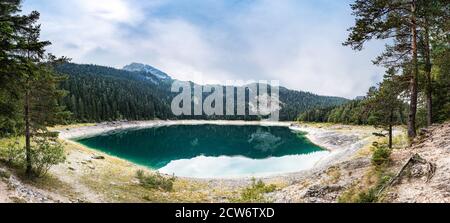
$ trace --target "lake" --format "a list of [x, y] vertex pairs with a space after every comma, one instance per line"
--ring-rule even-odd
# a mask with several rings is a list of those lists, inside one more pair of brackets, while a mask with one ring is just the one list
[[114, 156], [128, 160], [134, 163], [155, 169], [162, 173], [173, 174], [177, 176], [203, 178], [225, 178], [259, 176], [266, 176], [300, 171], [310, 168], [318, 161], [329, 153], [329, 152], [313, 144], [306, 138], [305, 133], [292, 130], [288, 127], [272, 126], [244, 125], [169, 125], [143, 129], [132, 129], [108, 132], [102, 135], [76, 140], [80, 143], [90, 148], [98, 150]]

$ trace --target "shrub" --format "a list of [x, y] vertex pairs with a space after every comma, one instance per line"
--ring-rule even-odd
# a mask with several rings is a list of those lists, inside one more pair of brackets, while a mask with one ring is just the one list
[[32, 148], [31, 153], [31, 160], [33, 167], [34, 174], [38, 177], [42, 177], [45, 176], [51, 167], [60, 163], [64, 162], [66, 158], [64, 150], [64, 146], [60, 143], [56, 141], [50, 140], [44, 138], [36, 140], [35, 144]]
[[362, 192], [358, 194], [358, 197], [356, 201], [354, 202], [359, 203], [373, 203], [377, 201], [378, 199], [377, 194], [376, 196], [377, 192], [376, 188], [370, 188], [368, 191]]
[[237, 202], [267, 202], [265, 198], [264, 199], [264, 194], [272, 192], [276, 190], [276, 186], [271, 184], [272, 185], [267, 185], [262, 181], [260, 180], [256, 181], [256, 179], [252, 179], [252, 184], [248, 187], [243, 190], [241, 194], [241, 197], [235, 200]]
[[11, 174], [7, 171], [2, 169], [0, 169], [0, 179], [3, 178], [7, 179], [10, 178]]
[[147, 175], [141, 170], [136, 171], [136, 176], [142, 186], [148, 189], [157, 189], [167, 191], [172, 191], [174, 182], [177, 178], [173, 177], [168, 178], [163, 176], [159, 173], [158, 173]]
[[382, 145], [378, 145], [375, 150], [372, 156], [372, 164], [376, 166], [377, 167], [381, 167], [386, 166], [389, 162], [390, 161], [391, 149], [390, 149], [386, 146]]
[[6, 152], [6, 161], [8, 165], [22, 165], [25, 159], [25, 149], [20, 145], [20, 141], [17, 139], [14, 140], [7, 145]]

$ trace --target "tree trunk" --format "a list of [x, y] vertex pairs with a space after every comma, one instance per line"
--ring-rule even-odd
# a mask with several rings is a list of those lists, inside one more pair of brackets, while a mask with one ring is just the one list
[[393, 146], [393, 118], [394, 118], [393, 116], [394, 114], [392, 110], [390, 113], [389, 133], [389, 148], [392, 148]]
[[416, 3], [414, 0], [411, 4], [411, 20], [412, 42], [412, 67], [410, 81], [410, 108], [408, 120], [408, 135], [410, 139], [415, 138], [416, 134], [416, 119], [417, 107], [418, 89], [418, 85], [417, 81], [418, 77], [418, 66], [417, 43], [417, 32], [416, 9]]
[[30, 122], [30, 94], [29, 89], [26, 89], [25, 96], [25, 105], [24, 110], [25, 114], [24, 116], [25, 122], [25, 135], [26, 147], [25, 145], [26, 153], [26, 173], [29, 177], [32, 173], [31, 153], [31, 141]]
[[425, 39], [424, 37], [425, 45], [424, 43], [425, 49], [424, 53], [425, 59], [425, 64], [426, 86], [426, 99], [427, 121], [427, 126], [431, 126], [433, 122], [432, 107], [432, 80], [431, 73], [432, 69], [431, 56], [430, 39], [429, 34], [429, 28], [428, 19], [425, 19]]

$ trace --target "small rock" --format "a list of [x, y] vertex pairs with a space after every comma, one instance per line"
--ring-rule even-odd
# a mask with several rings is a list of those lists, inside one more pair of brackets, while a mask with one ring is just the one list
[[92, 157], [92, 159], [103, 160], [106, 158], [104, 156], [96, 155]]
[[68, 167], [69, 170], [75, 171], [75, 168], [71, 167]]
[[411, 173], [411, 177], [417, 178], [421, 178], [422, 177], [426, 174], [425, 168], [427, 168], [423, 165], [413, 165], [411, 168], [410, 175]]
[[310, 187], [307, 192], [306, 191], [305, 197], [322, 197], [328, 194], [329, 193], [339, 191], [343, 189], [343, 187], [341, 186], [325, 186], [315, 185], [311, 187]]

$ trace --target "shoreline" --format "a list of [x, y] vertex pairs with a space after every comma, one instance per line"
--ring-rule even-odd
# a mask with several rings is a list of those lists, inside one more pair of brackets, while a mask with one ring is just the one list
[[250, 125], [273, 126], [282, 126], [287, 127], [291, 126], [295, 122], [285, 122], [263, 121], [239, 121], [217, 120], [209, 121], [211, 120], [151, 120], [149, 121], [130, 121], [112, 122], [108, 122], [98, 123], [92, 126], [87, 126], [71, 128], [55, 129], [55, 131], [59, 132], [59, 138], [62, 139], [67, 140], [85, 138], [106, 133], [112, 131], [132, 129], [142, 129], [147, 128], [167, 126], [176, 125], [204, 125], [208, 124], [215, 125]]
[[[369, 143], [367, 139], [370, 138], [371, 133], [365, 132], [358, 135], [354, 135], [355, 130], [349, 126], [336, 125], [329, 127], [318, 127], [311, 124], [299, 124], [295, 122], [252, 121], [204, 120], [178, 120], [172, 121], [152, 120], [150, 121], [136, 121], [114, 122], [108, 122], [100, 123], [90, 126], [54, 129], [60, 133], [59, 138], [66, 141], [97, 153], [125, 161], [140, 168], [143, 166], [119, 157], [115, 156], [87, 147], [76, 142], [76, 139], [91, 137], [113, 131], [132, 129], [139, 129], [163, 126], [180, 125], [202, 125], [206, 124], [219, 125], [250, 125], [273, 126], [283, 126], [295, 131], [307, 132], [306, 136], [311, 142], [331, 153], [318, 161], [310, 168], [293, 172], [281, 173], [268, 176], [263, 176], [258, 178], [267, 180], [303, 177], [309, 173], [325, 168], [334, 164], [340, 162], [350, 159], [352, 155]], [[183, 179], [198, 181], [223, 181], [228, 182], [243, 181], [247, 181], [253, 178], [252, 176], [245, 176], [226, 178], [198, 178], [178, 176]], [[364, 127], [358, 127], [357, 132], [361, 132]], [[155, 171], [154, 169], [147, 167], [143, 167], [151, 171]], [[345, 132], [345, 129], [353, 129], [349, 132]]]

